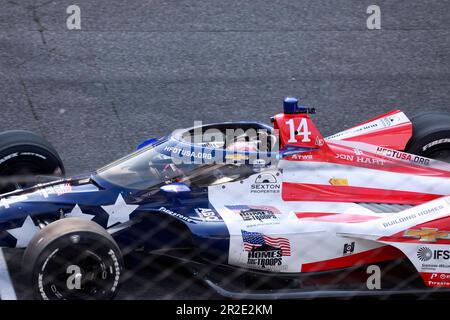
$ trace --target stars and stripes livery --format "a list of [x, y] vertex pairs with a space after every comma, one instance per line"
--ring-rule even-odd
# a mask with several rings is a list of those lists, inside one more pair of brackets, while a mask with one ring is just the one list
[[259, 247], [264, 246], [262, 245], [267, 245], [271, 246], [275, 248], [281, 249], [283, 256], [291, 256], [291, 250], [290, 243], [288, 239], [283, 237], [270, 237], [258, 232], [249, 232], [241, 229], [244, 246], [244, 251], [252, 251]]

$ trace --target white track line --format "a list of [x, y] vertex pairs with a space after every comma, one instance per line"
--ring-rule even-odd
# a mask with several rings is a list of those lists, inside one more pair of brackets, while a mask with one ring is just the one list
[[3, 252], [3, 251], [0, 247], [0, 294], [1, 300], [17, 300], [17, 297], [11, 280], [6, 261]]

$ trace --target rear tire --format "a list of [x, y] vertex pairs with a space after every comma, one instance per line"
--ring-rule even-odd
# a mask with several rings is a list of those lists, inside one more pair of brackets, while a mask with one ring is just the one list
[[123, 260], [121, 252], [117, 244], [107, 231], [95, 222], [76, 218], [65, 218], [54, 222], [43, 228], [33, 237], [24, 253], [23, 262], [23, 270], [27, 285], [31, 288], [35, 297], [39, 299], [50, 300], [99, 300], [112, 299], [117, 293], [123, 269]]
[[405, 149], [406, 152], [430, 158], [447, 162], [450, 162], [450, 114], [443, 112], [425, 112], [411, 118], [411, 122], [413, 123], [413, 136], [409, 141]]
[[63, 176], [65, 172], [63, 164], [57, 152], [49, 142], [43, 138], [29, 131], [16, 130], [0, 133], [0, 194], [2, 194], [16, 189], [31, 186], [38, 182], [35, 176], [40, 175]]

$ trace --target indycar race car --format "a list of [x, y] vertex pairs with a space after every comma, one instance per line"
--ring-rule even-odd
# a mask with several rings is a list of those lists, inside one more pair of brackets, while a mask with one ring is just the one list
[[[283, 112], [271, 118], [273, 126], [254, 122], [235, 122], [203, 125], [177, 130], [165, 137], [144, 141], [135, 152], [88, 175], [64, 178], [64, 167], [60, 158], [48, 142], [30, 132], [12, 131], [0, 134], [0, 174], [2, 178], [0, 202], [0, 247], [26, 248], [23, 257], [23, 277], [37, 299], [109, 299], [117, 293], [126, 267], [123, 257], [137, 250], [146, 254], [170, 257], [182, 264], [208, 286], [223, 296], [234, 298], [289, 298], [342, 297], [367, 295], [424, 294], [450, 291], [450, 114], [426, 112], [409, 119], [403, 112], [396, 110], [326, 138], [322, 136], [309, 117], [315, 109], [299, 106], [296, 98], [285, 98]], [[371, 280], [370, 275], [380, 272], [380, 283]]]

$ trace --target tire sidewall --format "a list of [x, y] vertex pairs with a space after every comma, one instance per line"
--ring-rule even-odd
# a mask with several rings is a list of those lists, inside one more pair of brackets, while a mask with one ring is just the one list
[[441, 148], [450, 149], [450, 130], [441, 131], [433, 133], [432, 131], [428, 133], [424, 134], [420, 138], [414, 139], [416, 141], [411, 141], [411, 145], [408, 152], [416, 154], [423, 156], [426, 156], [437, 150]]
[[[8, 147], [0, 151], [0, 176], [7, 177], [15, 174], [14, 170], [24, 168], [29, 169], [32, 176], [39, 175], [47, 175], [64, 176], [64, 167], [59, 159], [49, 151], [38, 146], [30, 145], [18, 145], [14, 146]], [[7, 183], [2, 183], [0, 186], [0, 193], [11, 191], [11, 186]], [[28, 184], [31, 185], [35, 183], [31, 182]]]
[[[108, 285], [102, 289], [103, 293], [92, 297], [84, 297], [84, 299], [97, 299], [101, 300], [110, 299], [114, 297], [118, 291], [120, 286], [120, 281], [123, 271], [123, 258], [116, 244], [112, 242], [108, 239], [90, 231], [75, 231], [60, 236], [54, 239], [44, 247], [42, 251], [35, 258], [34, 264], [28, 269], [27, 273], [33, 287], [34, 295], [39, 299], [50, 300], [54, 299], [59, 300], [67, 298], [62, 297], [53, 291], [51, 287], [54, 283], [50, 280], [53, 275], [48, 273], [48, 267], [52, 258], [56, 256], [58, 252], [72, 245], [89, 245], [93, 246], [95, 254], [99, 257], [108, 270], [112, 270], [112, 273], [108, 274]], [[75, 235], [79, 237], [80, 239], [78, 244], [73, 244], [70, 238]], [[68, 261], [68, 265], [72, 264]], [[67, 273], [67, 277], [71, 276]]]
[[6, 166], [12, 165], [11, 163], [19, 160], [43, 162], [41, 163], [45, 165], [43, 167], [48, 173], [52, 169], [54, 170], [60, 167], [59, 160], [49, 152], [37, 146], [28, 145], [30, 146], [19, 145], [21, 146], [13, 146], [0, 151], [0, 171]]

